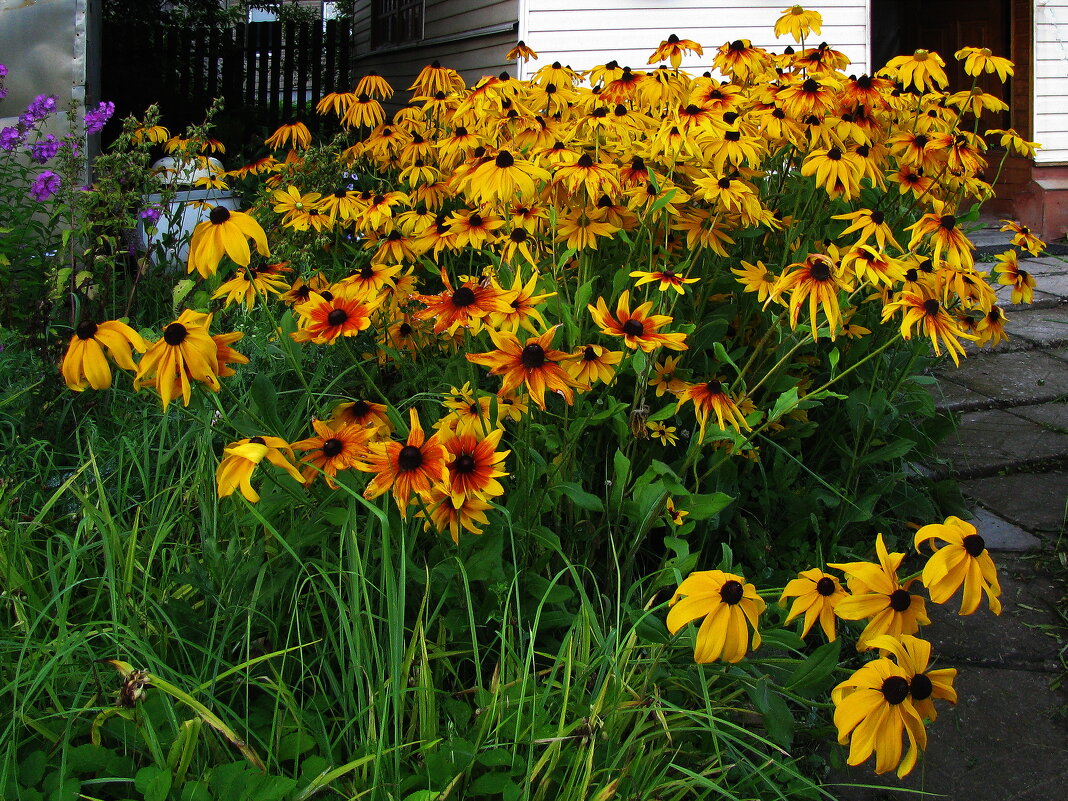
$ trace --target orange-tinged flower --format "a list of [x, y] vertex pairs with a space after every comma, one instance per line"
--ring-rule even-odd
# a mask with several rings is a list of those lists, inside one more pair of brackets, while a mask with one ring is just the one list
[[353, 425], [371, 430], [370, 439], [380, 439], [390, 436], [393, 431], [393, 425], [388, 416], [387, 407], [382, 404], [359, 399], [355, 401], [342, 401], [336, 404], [331, 411], [330, 424], [335, 427], [343, 425]]
[[479, 527], [488, 525], [489, 521], [485, 513], [493, 507], [489, 502], [475, 497], [465, 497], [460, 507], [455, 507], [449, 494], [441, 485], [434, 485], [427, 496], [426, 503], [427, 510], [418, 511], [416, 517], [426, 518], [429, 513], [429, 519], [424, 525], [425, 529], [433, 528], [439, 532], [448, 531], [454, 543], [458, 544], [461, 528], [475, 535], [481, 535], [484, 529]]
[[467, 354], [466, 358], [470, 361], [490, 368], [490, 374], [502, 376], [502, 386], [497, 395], [502, 396], [524, 384], [537, 405], [545, 410], [545, 390], [559, 392], [570, 406], [574, 401], [573, 387], [579, 386], [558, 363], [572, 357], [568, 353], [550, 348], [558, 327], [554, 327], [540, 336], [528, 338], [522, 345], [512, 333], [488, 331], [497, 350], [481, 354]]
[[774, 33], [777, 38], [787, 34], [791, 35], [797, 43], [801, 43], [810, 33], [821, 34], [822, 16], [818, 11], [804, 9], [801, 5], [793, 5], [781, 11], [782, 15], [776, 20], [774, 27]]
[[297, 122], [281, 125], [264, 143], [273, 149], [280, 149], [288, 145], [294, 149], [304, 149], [310, 147], [311, 141], [311, 134], [304, 122]]
[[489, 315], [496, 313], [507, 314], [512, 311], [505, 293], [491, 285], [468, 280], [454, 289], [446, 273], [442, 269], [441, 276], [446, 289], [436, 295], [414, 295], [413, 299], [427, 307], [414, 315], [419, 319], [434, 320], [434, 332], [452, 335], [460, 328], [467, 328], [473, 334], [478, 332]]
[[715, 412], [717, 426], [724, 431], [729, 426], [739, 433], [742, 429], [751, 430], [737, 403], [727, 392], [725, 385], [716, 378], [705, 382], [688, 386], [678, 393], [677, 410], [681, 408], [688, 401], [692, 402], [700, 428], [700, 440], [704, 440], [709, 414]]
[[371, 431], [363, 426], [344, 424], [331, 424], [317, 419], [311, 422], [317, 435], [294, 443], [292, 449], [310, 452], [301, 459], [304, 465], [303, 476], [305, 485], [310, 485], [320, 472], [324, 474], [327, 485], [332, 489], [338, 488], [335, 479], [338, 471], [358, 466], [358, 460], [364, 452]]
[[803, 303], [808, 300], [810, 321], [813, 339], [818, 340], [817, 311], [822, 308], [826, 317], [832, 341], [836, 336], [841, 315], [838, 297], [839, 290], [849, 288], [838, 267], [831, 258], [822, 254], [810, 254], [804, 262], [791, 264], [777, 282], [765, 305], [786, 292], [790, 292], [789, 307], [791, 327], [796, 328]]
[[574, 358], [564, 363], [564, 370], [578, 383], [584, 385], [588, 389], [595, 383], [599, 381], [607, 384], [611, 383], [615, 375], [615, 367], [622, 359], [623, 351], [611, 351], [594, 343], [582, 347], [577, 348], [573, 353]]
[[639, 279], [634, 286], [638, 286], [653, 282], [659, 282], [659, 291], [663, 292], [670, 288], [679, 294], [684, 294], [684, 285], [698, 282], [699, 278], [689, 278], [669, 268], [653, 271], [643, 271], [637, 270], [629, 273], [630, 277], [634, 277]]
[[674, 69], [678, 69], [681, 65], [683, 54], [689, 52], [699, 56], [703, 55], [703, 49], [701, 45], [691, 40], [681, 39], [676, 34], [671, 34], [668, 39], [662, 42], [649, 58], [646, 64], [652, 64], [662, 61], [668, 61]]
[[410, 410], [410, 430], [406, 442], [379, 442], [370, 444], [360, 462], [356, 464], [357, 469], [376, 474], [364, 491], [364, 498], [373, 499], [391, 490], [402, 517], [406, 516], [413, 492], [428, 503], [433, 485], [447, 480], [446, 454], [437, 433], [428, 438], [423, 431], [416, 409]]
[[625, 345], [632, 349], [640, 348], [645, 352], [650, 352], [660, 346], [677, 351], [686, 350], [685, 333], [658, 333], [659, 329], [672, 322], [671, 316], [650, 314], [654, 302], [649, 301], [630, 311], [629, 290], [623, 292], [617, 302], [615, 316], [609, 311], [603, 298], [598, 298], [597, 305], [586, 305], [595, 323], [605, 335], [623, 337]]
[[1011, 240], [1011, 244], [1025, 249], [1033, 256], [1037, 256], [1045, 249], [1045, 243], [1028, 227], [1016, 221], [1010, 220], [1000, 220], [1004, 224], [1000, 231], [1010, 231], [1014, 234]]
[[537, 60], [538, 56], [536, 52], [526, 44], [523, 40], [519, 40], [516, 45], [507, 52], [505, 57], [507, 61], [517, 60], [521, 59], [525, 62], [532, 60]]
[[370, 327], [370, 314], [378, 304], [378, 299], [370, 301], [344, 295], [332, 295], [329, 299], [318, 293], [312, 293], [311, 298], [305, 303], [294, 308], [301, 318], [301, 327], [290, 335], [293, 340], [299, 342], [311, 341], [317, 344], [334, 344], [340, 336], [353, 336]]
[[453, 507], [460, 510], [467, 498], [486, 500], [502, 495], [505, 489], [496, 479], [508, 475], [501, 467], [510, 450], [496, 451], [504, 429], [497, 428], [480, 437], [471, 429], [458, 431], [444, 436], [441, 443], [444, 449], [447, 474], [446, 482]]
[[964, 349], [959, 339], [977, 340], [978, 336], [964, 332], [936, 298], [930, 298], [918, 292], [903, 291], [896, 300], [883, 307], [882, 317], [884, 322], [898, 311], [904, 311], [900, 331], [903, 339], [911, 339], [913, 326], [919, 326], [920, 332], [930, 338], [936, 354], [941, 356], [941, 345], [945, 346], [946, 350], [955, 363], [959, 365], [959, 356], [964, 355]]

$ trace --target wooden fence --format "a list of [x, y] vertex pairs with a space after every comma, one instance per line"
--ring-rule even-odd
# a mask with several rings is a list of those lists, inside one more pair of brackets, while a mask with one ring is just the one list
[[227, 29], [172, 28], [143, 23], [126, 23], [113, 29], [105, 26], [102, 51], [102, 98], [115, 101], [119, 114], [140, 114], [149, 103], [160, 103], [171, 124], [178, 127], [200, 120], [214, 97], [224, 97], [226, 111], [253, 113], [260, 123], [274, 125], [305, 115], [308, 106], [330, 91], [351, 91], [353, 81], [351, 71], [353, 38], [350, 23], [333, 19], [324, 23], [254, 22]]

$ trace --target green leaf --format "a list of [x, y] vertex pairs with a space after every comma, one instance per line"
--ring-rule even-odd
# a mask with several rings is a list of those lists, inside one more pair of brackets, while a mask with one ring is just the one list
[[792, 631], [784, 629], [769, 629], [762, 632], [762, 648], [768, 648], [795, 651], [801, 651], [804, 647], [804, 642], [801, 637]]
[[440, 796], [442, 791], [422, 789], [424, 790], [418, 790], [405, 796], [402, 801], [435, 801]]
[[135, 788], [144, 795], [144, 801], [166, 801], [170, 791], [172, 783], [171, 773], [156, 766], [146, 766], [137, 772], [135, 776]]
[[905, 438], [901, 438], [894, 441], [867, 454], [859, 460], [859, 465], [867, 465], [890, 461], [901, 458], [915, 447], [916, 443], [912, 440]]
[[754, 685], [747, 687], [747, 692], [755, 707], [762, 715], [768, 739], [784, 748], [789, 748], [791, 743], [795, 724], [794, 718], [789, 708], [781, 696], [772, 690], [765, 678]]
[[664, 420], [674, 416], [676, 412], [676, 406], [672, 405], [668, 405], [650, 415], [646, 420], [650, 422], [656, 422]]
[[45, 752], [39, 750], [31, 752], [19, 765], [18, 770], [18, 779], [20, 784], [24, 787], [28, 788], [37, 786], [41, 781], [44, 775], [47, 763], [47, 756]]
[[569, 482], [558, 485], [577, 507], [585, 510], [595, 512], [604, 512], [604, 506], [601, 498], [586, 491], [577, 483], [572, 482]]
[[298, 731], [286, 735], [280, 740], [276, 754], [277, 759], [281, 761], [292, 760], [312, 749], [316, 743], [315, 738], [305, 732]]
[[484, 774], [476, 778], [467, 788], [467, 795], [501, 795], [506, 793], [510, 787], [515, 785], [510, 773], [498, 771]]
[[779, 395], [776, 400], [771, 411], [768, 416], [768, 422], [773, 422], [792, 410], [797, 407], [798, 401], [798, 391], [796, 385]]
[[253, 404], [263, 421], [273, 429], [272, 433], [276, 434], [283, 431], [283, 425], [278, 415], [277, 404], [277, 393], [274, 382], [270, 374], [266, 372], [258, 372], [253, 379], [251, 396]]
[[841, 642], [838, 640], [821, 645], [798, 666], [784, 684], [787, 689], [800, 689], [816, 687], [827, 679], [838, 665], [841, 649]]
[[719, 340], [713, 342], [713, 349], [717, 359], [722, 363], [729, 364], [734, 370], [736, 374], [741, 373], [735, 362], [731, 359], [724, 346]]
[[731, 496], [718, 492], [705, 494], [691, 495], [684, 500], [678, 507], [687, 510], [691, 519], [696, 520], [705, 520], [718, 513], [734, 500]]
[[648, 361], [647, 357], [644, 351], [639, 348], [634, 352], [632, 359], [632, 363], [635, 373], [639, 375], [645, 371]]
[[669, 204], [677, 193], [676, 189], [672, 188], [654, 202], [650, 209], [650, 216], [655, 214]]

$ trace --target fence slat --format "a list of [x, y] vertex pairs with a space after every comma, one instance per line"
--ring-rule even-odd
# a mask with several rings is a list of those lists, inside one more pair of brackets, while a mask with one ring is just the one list
[[297, 58], [296, 103], [298, 115], [304, 115], [308, 99], [309, 59], [310, 55], [309, 46], [309, 25], [314, 24], [318, 27], [318, 23], [312, 23], [306, 21], [299, 26], [297, 42]]
[[281, 73], [282, 85], [280, 111], [282, 120], [286, 122], [290, 121], [293, 115], [293, 75], [295, 67], [296, 47], [296, 37], [294, 23], [290, 21], [281, 26], [283, 37], [277, 71]]
[[318, 101], [323, 95], [323, 34], [322, 26], [318, 25], [311, 28], [311, 35], [308, 50], [311, 56], [310, 60], [311, 74], [310, 80], [311, 88], [311, 99], [313, 103]]
[[280, 92], [282, 37], [282, 27], [278, 25], [270, 25], [270, 38], [269, 53], [273, 68], [271, 72], [270, 93], [269, 103], [272, 116], [275, 120], [280, 119]]

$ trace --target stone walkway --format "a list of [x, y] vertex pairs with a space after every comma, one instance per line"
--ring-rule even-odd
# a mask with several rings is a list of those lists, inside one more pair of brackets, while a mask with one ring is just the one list
[[[1063, 591], [1040, 568], [1043, 557], [1051, 558], [1059, 538], [1068, 536], [1068, 261], [1049, 256], [1023, 259], [1020, 265], [1037, 277], [1034, 305], [1009, 306], [1010, 287], [1000, 287], [1010, 340], [992, 351], [971, 351], [959, 369], [950, 364], [935, 387], [937, 406], [960, 415], [958, 431], [942, 445], [935, 475], [956, 476], [973, 507], [973, 523], [985, 540], [999, 569], [1004, 612], [997, 618], [983, 606], [973, 616], [957, 617], [956, 607], [929, 605], [933, 625], [924, 632], [932, 641], [938, 666], [956, 666], [959, 703], [954, 708], [942, 703], [939, 719], [929, 727], [929, 745], [922, 764], [904, 781], [854, 768], [844, 780], [872, 786], [867, 789], [827, 787], [849, 801], [871, 801], [931, 797], [979, 801], [1058, 801], [1068, 798], [1068, 691], [1059, 685], [1068, 665], [1068, 643], [1064, 642], [1066, 620], [1056, 613]], [[993, 229], [972, 237], [981, 252], [996, 253], [1008, 248], [1006, 235]]]

